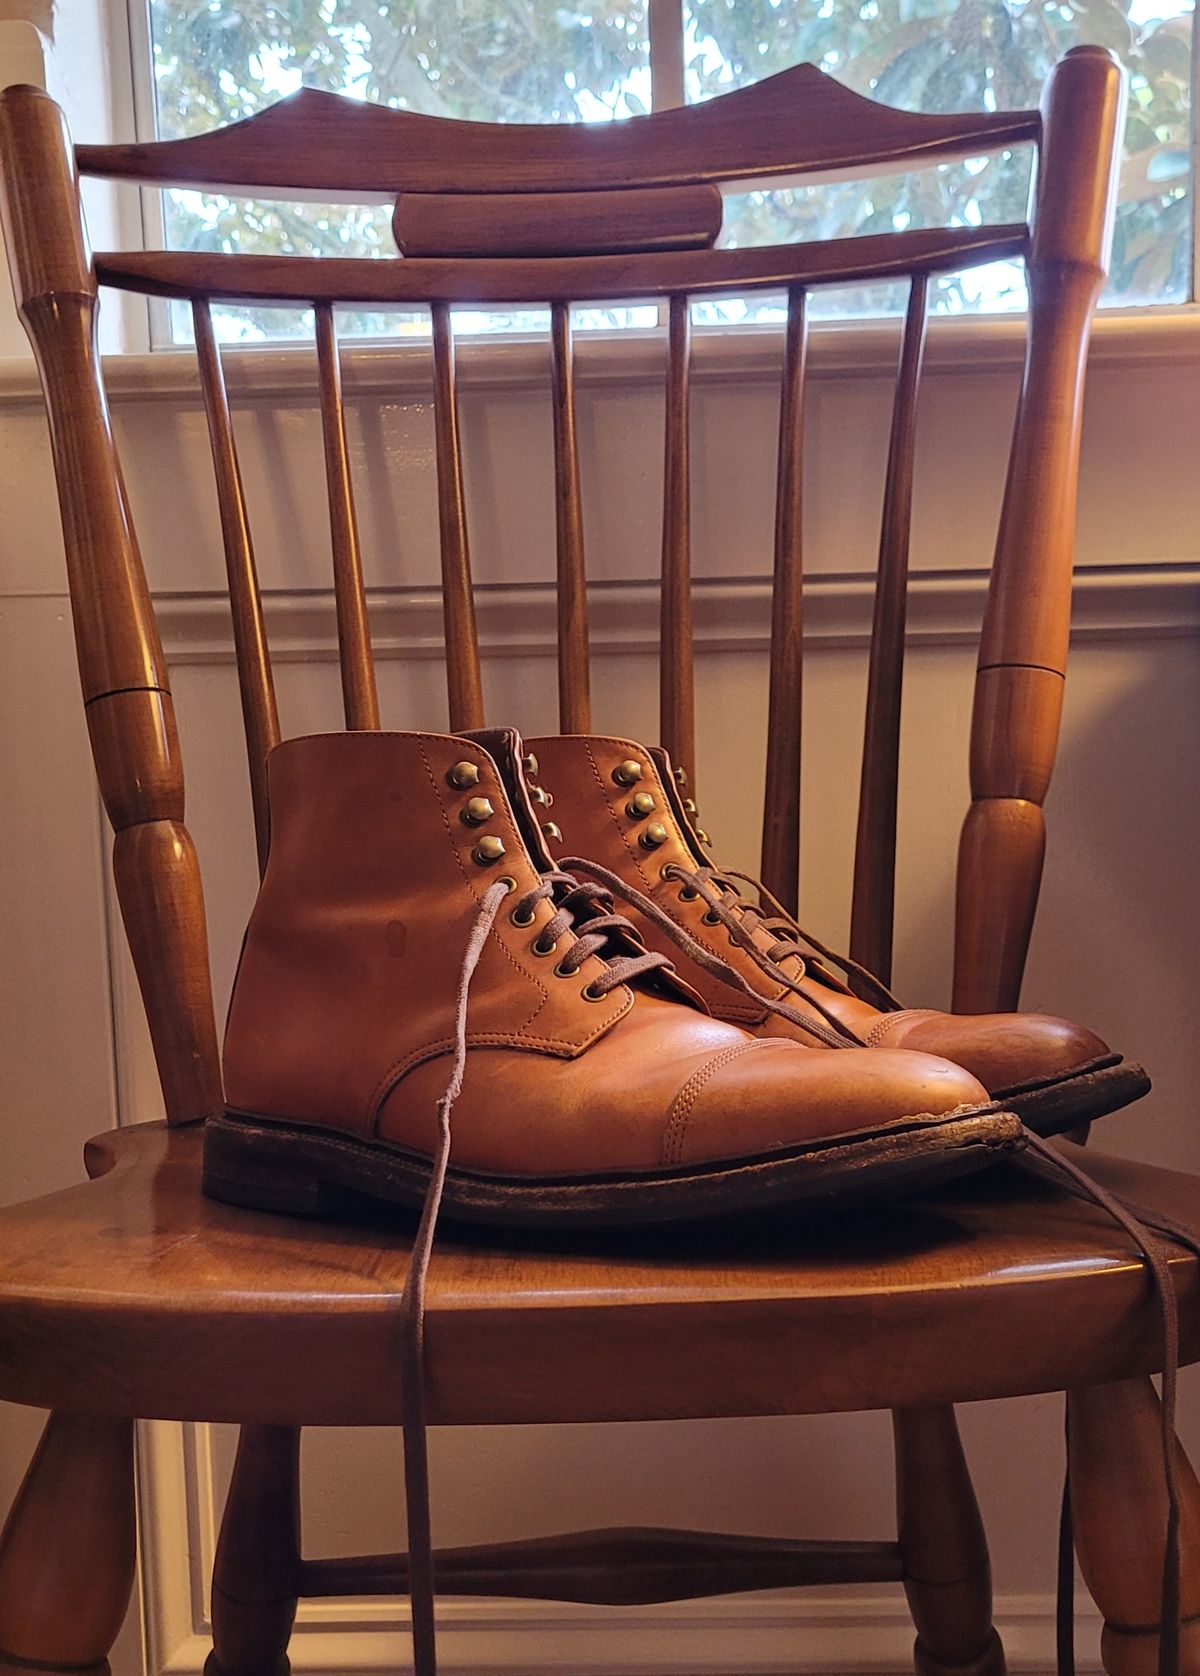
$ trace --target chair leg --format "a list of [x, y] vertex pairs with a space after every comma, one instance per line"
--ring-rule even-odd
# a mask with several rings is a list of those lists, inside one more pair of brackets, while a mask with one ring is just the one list
[[[1161, 1413], [1157, 1392], [1148, 1378], [1073, 1391], [1068, 1397], [1068, 1447], [1076, 1550], [1085, 1582], [1103, 1616], [1102, 1661], [1108, 1676], [1156, 1676], [1166, 1497], [1162, 1466]], [[1181, 1676], [1200, 1676], [1200, 1482], [1176, 1439], [1176, 1458], [1181, 1510]]]
[[215, 1558], [212, 1594], [213, 1652], [206, 1663], [205, 1676], [289, 1676], [287, 1650], [296, 1610], [300, 1558], [299, 1429], [280, 1426], [247, 1426], [242, 1428]]
[[893, 1415], [896, 1460], [898, 1539], [905, 1570], [905, 1589], [917, 1634], [913, 1664], [918, 1676], [1004, 1676], [1005, 1662], [1002, 1645], [992, 1623], [991, 1575], [985, 1535], [952, 1407], [897, 1410]]
[[109, 1676], [107, 1656], [126, 1616], [135, 1573], [136, 1547], [132, 1420], [51, 1414], [0, 1539], [0, 1672], [27, 1670], [88, 1672], [88, 1676]]

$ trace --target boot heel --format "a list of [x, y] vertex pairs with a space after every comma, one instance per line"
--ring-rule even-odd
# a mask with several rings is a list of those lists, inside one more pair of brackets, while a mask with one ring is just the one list
[[202, 1189], [206, 1196], [229, 1204], [299, 1216], [329, 1216], [345, 1198], [334, 1185], [322, 1180], [310, 1164], [297, 1155], [301, 1143], [290, 1133], [228, 1117], [211, 1119], [204, 1129]]

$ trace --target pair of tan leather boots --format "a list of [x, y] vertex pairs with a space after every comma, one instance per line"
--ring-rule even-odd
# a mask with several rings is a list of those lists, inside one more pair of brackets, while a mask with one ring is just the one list
[[[233, 1203], [312, 1213], [341, 1208], [348, 1191], [420, 1207], [436, 1173], [445, 1212], [470, 1221], [579, 1226], [663, 1222], [845, 1198], [890, 1197], [1011, 1155], [1029, 1129], [1045, 1136], [1129, 1103], [1148, 1089], [1147, 1076], [1089, 1032], [1057, 1018], [1024, 1014], [965, 1016], [903, 1007], [877, 982], [815, 944], [767, 897], [752, 901], [707, 858], [689, 803], [664, 753], [622, 739], [566, 736], [523, 743], [510, 729], [460, 736], [372, 732], [310, 736], [282, 743], [270, 758], [270, 864], [248, 927], [229, 1015], [224, 1056], [228, 1112], [205, 1132], [205, 1191]], [[440, 1180], [447, 1147], [450, 1103], [454, 1103], [453, 1159]], [[854, 973], [858, 995], [832, 973], [834, 962]]]

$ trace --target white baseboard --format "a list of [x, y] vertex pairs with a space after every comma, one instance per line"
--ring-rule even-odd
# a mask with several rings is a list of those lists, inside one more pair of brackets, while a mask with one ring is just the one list
[[[444, 1676], [560, 1676], [799, 1676], [903, 1676], [911, 1670], [912, 1627], [898, 1591], [893, 1595], [852, 1599], [796, 1595], [708, 1601], [631, 1609], [555, 1606], [529, 1602], [450, 1601], [439, 1610], [439, 1664]], [[397, 1601], [304, 1602], [290, 1648], [293, 1670], [306, 1676], [354, 1676], [406, 1670], [410, 1658], [405, 1607]], [[995, 1622], [1005, 1645], [1010, 1676], [1051, 1676], [1055, 1668], [1053, 1598], [1038, 1595], [999, 1597]], [[211, 1644], [205, 1636], [193, 1632], [175, 1648], [154, 1676], [199, 1676]], [[1099, 1671], [1097, 1619], [1087, 1603], [1080, 1601], [1076, 1621], [1080, 1676]]]

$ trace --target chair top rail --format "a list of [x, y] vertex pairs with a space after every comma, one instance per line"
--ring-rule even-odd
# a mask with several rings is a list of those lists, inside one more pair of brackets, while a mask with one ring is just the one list
[[611, 256], [479, 259], [306, 257], [174, 251], [97, 253], [94, 266], [99, 283], [135, 292], [178, 298], [205, 297], [243, 303], [309, 303], [329, 300], [349, 305], [510, 304], [545, 305], [556, 301], [595, 302], [680, 293], [708, 295], [745, 289], [862, 282], [924, 272], [953, 271], [1000, 259], [1025, 257], [1030, 233], [1024, 223], [993, 226], [904, 231], [804, 244]]
[[613, 123], [499, 124], [433, 117], [306, 88], [238, 123], [190, 138], [125, 145], [83, 145], [76, 148], [78, 167], [86, 174], [168, 185], [205, 186], [218, 190], [361, 196], [416, 191], [456, 193], [532, 192], [747, 181], [788, 173], [851, 172], [890, 165], [918, 167], [948, 157], [964, 157], [1039, 137], [1038, 111], [916, 114], [873, 102], [806, 63], [707, 102]]

